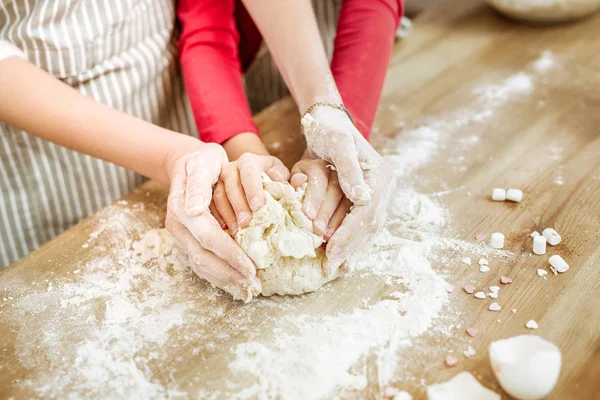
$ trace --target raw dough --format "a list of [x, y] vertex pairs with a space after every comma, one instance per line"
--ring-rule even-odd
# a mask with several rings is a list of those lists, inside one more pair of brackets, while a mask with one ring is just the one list
[[234, 239], [254, 262], [257, 269], [257, 276], [262, 284], [262, 296], [291, 294], [295, 295], [313, 291], [339, 276], [339, 268], [327, 276], [324, 271], [325, 252], [322, 246], [324, 239], [313, 232], [312, 223], [302, 211], [302, 201], [304, 197], [306, 184], [296, 190], [288, 183], [274, 182], [264, 173], [262, 177], [266, 200], [262, 208], [254, 212], [249, 226], [238, 231]]
[[594, 12], [600, 8], [600, 0], [486, 0], [496, 9], [510, 17], [523, 20], [535, 22], [562, 22], [581, 18]]
[[449, 381], [429, 386], [427, 389], [427, 396], [428, 400], [500, 400], [502, 396], [484, 387], [468, 372], [461, 372]]

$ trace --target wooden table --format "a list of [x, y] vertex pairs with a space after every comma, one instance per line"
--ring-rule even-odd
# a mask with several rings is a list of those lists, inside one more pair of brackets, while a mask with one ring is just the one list
[[[600, 15], [574, 24], [551, 27], [526, 26], [503, 18], [477, 0], [452, 0], [436, 7], [416, 18], [413, 36], [398, 45], [389, 71], [373, 139], [378, 150], [390, 153], [389, 142], [419, 136], [418, 128], [426, 125], [441, 132], [429, 161], [408, 174], [404, 183], [441, 201], [453, 217], [443, 233], [459, 241], [474, 242], [476, 234], [506, 233], [506, 246], [515, 256], [490, 259], [493, 272], [483, 274], [458, 262], [461, 256], [478, 256], [463, 250], [442, 249], [434, 265], [457, 289], [451, 295], [446, 318], [463, 327], [477, 326], [481, 334], [469, 340], [460, 329], [448, 338], [427, 332], [402, 353], [402, 370], [390, 383], [411, 392], [416, 398], [424, 398], [424, 385], [446, 380], [461, 370], [471, 371], [486, 386], [501, 392], [488, 364], [487, 347], [490, 341], [529, 332], [523, 327], [530, 318], [540, 323], [536, 333], [557, 344], [563, 352], [563, 368], [559, 382], [549, 399], [598, 399], [600, 368], [600, 248], [600, 27]], [[0, 323], [0, 398], [65, 397], [62, 390], [93, 399], [112, 392], [113, 397], [129, 397], [118, 391], [129, 385], [146, 385], [146, 397], [208, 398], [211, 390], [224, 389], [230, 377], [231, 354], [222, 354], [257, 335], [272, 341], [273, 325], [287, 314], [325, 315], [362, 306], [364, 298], [374, 303], [394, 290], [375, 278], [348, 278], [334, 282], [321, 292], [298, 298], [259, 299], [246, 306], [236, 304], [183, 271], [168, 271], [169, 276], [183, 280], [156, 298], [147, 294], [156, 289], [118, 278], [130, 274], [127, 249], [142, 233], [163, 223], [166, 188], [149, 181], [114, 205], [94, 215], [0, 273]], [[303, 152], [296, 109], [289, 98], [274, 105], [255, 118], [270, 148], [290, 166]], [[561, 254], [570, 264], [569, 272], [544, 279], [536, 275], [536, 269], [547, 267], [547, 256], [531, 256], [531, 230], [553, 226], [562, 234], [563, 242], [548, 252]], [[471, 281], [482, 287], [495, 284], [499, 275], [509, 275], [515, 282], [501, 288], [502, 311], [495, 313], [458, 289]], [[136, 329], [119, 331], [118, 311], [128, 311], [127, 300], [146, 296], [155, 303], [139, 315], [136, 323], [122, 325]], [[522, 188], [526, 196], [520, 204], [490, 202], [489, 196], [493, 186]], [[451, 369], [441, 362], [450, 349], [459, 354], [470, 344], [478, 354]], [[148, 319], [167, 314], [177, 321], [174, 332], [162, 332], [160, 326], [144, 331]], [[382, 388], [370, 379], [366, 389], [344, 394], [348, 398], [382, 398]], [[547, 71], [532, 64], [544, 50], [552, 50], [555, 62]], [[117, 271], [107, 286], [94, 284], [95, 272]], [[106, 358], [115, 354], [131, 354], [129, 361]], [[125, 380], [110, 373], [125, 370]], [[105, 327], [107, 315], [113, 315], [112, 326]], [[161, 308], [163, 299], [172, 308]], [[120, 342], [126, 347], [114, 353]], [[532, 88], [517, 85], [532, 82]]]

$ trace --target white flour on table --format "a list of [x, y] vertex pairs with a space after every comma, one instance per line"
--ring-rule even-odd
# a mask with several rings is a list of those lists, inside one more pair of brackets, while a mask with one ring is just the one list
[[[450, 335], [455, 324], [435, 323], [442, 316], [450, 314], [446, 286], [437, 266], [441, 253], [510, 256], [508, 252], [491, 251], [487, 245], [452, 238], [450, 215], [440, 198], [453, 188], [429, 195], [417, 192], [418, 171], [436, 160], [439, 151], [457, 139], [466, 150], [478, 145], [480, 137], [462, 129], [493, 118], [495, 111], [510, 101], [529, 95], [534, 88], [532, 74], [518, 73], [500, 83], [476, 88], [477, 102], [454, 113], [436, 118], [394, 137], [377, 136], [373, 142], [393, 168], [399, 185], [390, 208], [389, 221], [370, 251], [352, 259], [353, 273], [311, 295], [291, 298], [257, 299], [247, 306], [232, 303], [227, 297], [192, 274], [186, 257], [164, 230], [150, 230], [135, 217], [139, 213], [147, 213], [143, 206], [121, 202], [105, 211], [108, 216], [85, 245], [96, 258], [81, 263], [67, 278], [31, 283], [0, 316], [1, 323], [12, 321], [11, 332], [16, 332], [15, 354], [29, 373], [26, 379], [13, 383], [22, 392], [40, 398], [181, 398], [248, 399], [259, 398], [314, 399], [365, 393], [367, 383], [377, 382], [380, 391], [404, 373], [400, 362], [404, 350], [423, 334]], [[345, 296], [354, 307], [338, 312], [302, 313], [303, 305], [316, 304], [335, 289], [336, 297]], [[367, 289], [375, 285], [390, 293], [381, 300], [373, 300], [361, 292], [348, 293], [343, 289], [355, 281]], [[208, 356], [224, 368], [218, 373], [203, 365]], [[197, 375], [184, 385], [177, 377], [192, 368]], [[97, 237], [113, 237], [107, 250], [96, 247]], [[223, 374], [228, 378], [226, 388], [222, 384]], [[214, 331], [217, 324], [229, 329]], [[260, 327], [253, 322], [266, 319]], [[277, 319], [268, 315], [285, 315]]]

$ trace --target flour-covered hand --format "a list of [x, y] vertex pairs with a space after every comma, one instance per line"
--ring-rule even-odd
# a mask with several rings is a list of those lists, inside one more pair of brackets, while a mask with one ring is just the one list
[[261, 208], [265, 203], [265, 196], [262, 183], [262, 173], [266, 173], [273, 181], [286, 182], [289, 178], [290, 172], [279, 159], [273, 156], [245, 153], [237, 160], [223, 165], [220, 176], [213, 193], [213, 202], [211, 209], [223, 227], [227, 227], [232, 234], [236, 233], [238, 228], [248, 226], [253, 212]]
[[345, 196], [339, 184], [336, 171], [333, 168], [327, 161], [320, 159], [313, 159], [305, 158], [294, 165], [291, 171], [292, 175], [290, 182], [295, 188], [307, 184], [302, 208], [304, 213], [313, 223], [313, 229], [315, 233], [324, 237], [328, 241], [342, 223], [352, 204]]
[[381, 163], [381, 157], [363, 137], [346, 114], [340, 110], [322, 105], [304, 116], [301, 122], [308, 149], [312, 154], [332, 164], [336, 169], [341, 187], [345, 195], [353, 204], [360, 205], [369, 204], [372, 190], [365, 180], [365, 170], [373, 169]]
[[353, 253], [371, 241], [384, 224], [387, 206], [393, 189], [392, 169], [384, 165], [382, 158], [359, 132], [344, 111], [325, 106], [316, 109], [302, 118], [302, 125], [308, 149], [314, 155], [332, 164], [336, 169], [341, 188], [346, 196], [353, 204], [348, 214], [327, 244], [327, 269], [331, 270], [337, 268]]
[[227, 233], [223, 231], [215, 218], [209, 211], [209, 204], [211, 203], [213, 186], [218, 180], [222, 167], [227, 164], [227, 157], [222, 147], [215, 144], [205, 144], [196, 151], [184, 155], [175, 160], [167, 168], [171, 179], [166, 221], [166, 227], [188, 254], [192, 263], [192, 268], [197, 275], [231, 294], [234, 299], [248, 301], [261, 292], [261, 285], [256, 276], [255, 266], [244, 252]]

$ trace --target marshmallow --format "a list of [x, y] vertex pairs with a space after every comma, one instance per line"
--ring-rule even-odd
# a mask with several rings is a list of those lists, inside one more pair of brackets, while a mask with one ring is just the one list
[[537, 236], [533, 238], [533, 253], [537, 254], [538, 255], [542, 255], [546, 253], [546, 245], [547, 239], [543, 236]]
[[523, 193], [520, 189], [509, 188], [506, 193], [506, 200], [514, 202], [521, 202], [521, 201], [523, 197]]
[[505, 201], [506, 199], [506, 190], [502, 188], [494, 188], [492, 192], [492, 196], [491, 196], [493, 201]]
[[554, 246], [560, 243], [561, 241], [561, 237], [557, 232], [557, 231], [551, 228], [545, 228], [542, 234], [550, 245]]
[[502, 249], [504, 246], [504, 236], [501, 232], [496, 232], [491, 235], [491, 239], [490, 243], [492, 247], [498, 249]]
[[554, 255], [549, 258], [549, 262], [552, 267], [559, 273], [566, 272], [569, 268], [568, 264], [565, 261], [560, 255]]

